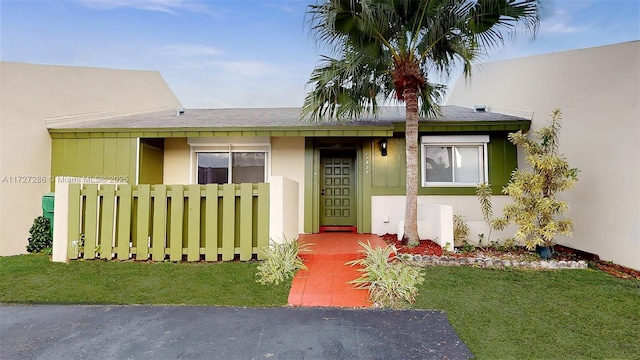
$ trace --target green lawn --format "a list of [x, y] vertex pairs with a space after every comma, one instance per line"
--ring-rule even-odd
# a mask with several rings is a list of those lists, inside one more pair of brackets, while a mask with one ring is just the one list
[[[549, 272], [518, 270], [504, 271], [462, 267], [435, 267], [426, 269], [426, 282], [421, 285], [415, 308], [444, 310], [461, 338], [478, 359], [638, 359], [640, 352], [640, 282], [636, 280], [621, 280], [596, 270], [568, 270]], [[277, 286], [263, 286], [255, 282], [256, 262], [192, 264], [85, 261], [73, 261], [69, 264], [53, 263], [44, 255], [23, 255], [11, 257], [0, 257], [0, 302], [9, 303], [90, 304], [158, 304], [248, 306], [281, 306], [286, 305], [290, 282]]]
[[12, 303], [75, 304], [166, 304], [189, 305], [252, 306], [286, 306], [290, 285], [290, 281], [278, 286], [264, 286], [255, 282], [257, 262], [191, 263], [152, 263], [105, 261], [72, 261], [68, 264], [50, 262], [48, 256], [40, 255], [23, 255], [10, 257], [0, 257], [0, 302]]
[[427, 269], [425, 284], [421, 285], [415, 308], [444, 310], [461, 338], [478, 359], [640, 359], [640, 281], [618, 279], [599, 271], [591, 270], [565, 270], [552, 272], [526, 271], [521, 270], [505, 271], [463, 267], [436, 267]]

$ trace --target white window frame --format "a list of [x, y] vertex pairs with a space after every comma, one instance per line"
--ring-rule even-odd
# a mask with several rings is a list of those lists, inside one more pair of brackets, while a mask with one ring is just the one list
[[422, 168], [421, 181], [422, 187], [475, 187], [478, 183], [452, 182], [427, 182], [427, 159], [426, 154], [427, 146], [440, 146], [447, 147], [466, 146], [464, 147], [476, 146], [479, 148], [481, 156], [479, 167], [483, 170], [481, 182], [489, 182], [488, 159], [488, 154], [487, 145], [490, 141], [489, 135], [442, 135], [440, 136], [421, 136], [421, 164]]
[[191, 149], [190, 154], [190, 168], [190, 184], [198, 184], [198, 153], [225, 153], [229, 154], [228, 167], [228, 184], [232, 183], [233, 176], [232, 153], [242, 152], [243, 153], [253, 152], [265, 154], [265, 165], [264, 182], [268, 184], [271, 165], [271, 149], [270, 138], [266, 137], [259, 137], [255, 138], [189, 138], [188, 143]]

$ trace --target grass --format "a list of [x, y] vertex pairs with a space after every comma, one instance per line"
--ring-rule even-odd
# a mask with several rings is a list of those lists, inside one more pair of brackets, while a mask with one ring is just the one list
[[478, 359], [637, 359], [640, 353], [640, 282], [636, 280], [621, 280], [596, 270], [570, 270], [547, 272], [518, 270], [506, 271], [461, 267], [436, 267], [427, 269], [425, 282], [420, 287], [420, 293], [413, 308], [444, 310], [461, 338]]
[[154, 304], [242, 306], [258, 307], [286, 305], [290, 286], [290, 280], [276, 286], [263, 286], [255, 282], [258, 262], [192, 263], [177, 264], [169, 262], [159, 263], [88, 261], [73, 261], [68, 264], [50, 262], [49, 257], [45, 255], [22, 255], [10, 257], [0, 257], [0, 302], [10, 303], [65, 304]]
[[[460, 337], [478, 359], [637, 359], [640, 352], [640, 282], [636, 280], [621, 280], [596, 270], [531, 271], [523, 270], [506, 271], [463, 267], [433, 267], [426, 270], [425, 282], [420, 285], [414, 308], [444, 310]], [[286, 304], [291, 281], [276, 285], [264, 286], [255, 282], [258, 262], [205, 263], [153, 263], [86, 261], [73, 261], [68, 264], [52, 263], [46, 255], [22, 255], [11, 257], [0, 257], [0, 303], [85, 304], [151, 304], [249, 306], [282, 306]]]

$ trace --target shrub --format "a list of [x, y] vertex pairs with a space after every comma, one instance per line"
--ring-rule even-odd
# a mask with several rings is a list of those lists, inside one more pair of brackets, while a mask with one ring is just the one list
[[401, 308], [414, 303], [418, 292], [417, 286], [425, 280], [422, 268], [409, 265], [401, 258], [395, 255], [398, 251], [391, 244], [383, 248], [379, 247], [374, 248], [368, 243], [358, 242], [364, 248], [358, 251], [367, 255], [363, 258], [354, 260], [346, 263], [351, 266], [358, 265], [364, 267], [359, 270], [363, 275], [350, 282], [355, 288], [369, 290], [369, 300], [379, 307]]
[[292, 277], [299, 269], [307, 269], [303, 261], [298, 254], [302, 252], [307, 252], [311, 251], [308, 247], [313, 244], [306, 243], [301, 245], [296, 238], [289, 240], [285, 238], [283, 243], [277, 243], [270, 239], [270, 244], [265, 250], [261, 251], [267, 258], [257, 267], [258, 271], [256, 275], [258, 278], [256, 281], [264, 285], [271, 284], [279, 284]]
[[42, 216], [37, 216], [39, 217], [35, 218], [32, 226], [29, 231], [30, 235], [26, 249], [29, 253], [40, 252], [44, 250], [52, 247], [52, 238], [50, 232], [50, 223], [49, 219]]

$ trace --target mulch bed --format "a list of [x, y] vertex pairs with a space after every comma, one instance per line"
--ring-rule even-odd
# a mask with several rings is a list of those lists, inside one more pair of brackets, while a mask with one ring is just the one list
[[382, 235], [382, 238], [387, 244], [395, 246], [397, 250], [400, 254], [425, 255], [431, 255], [442, 256], [443, 250], [441, 246], [431, 240], [421, 240], [419, 245], [415, 247], [408, 247], [400, 241], [397, 240], [397, 234], [387, 234]]

